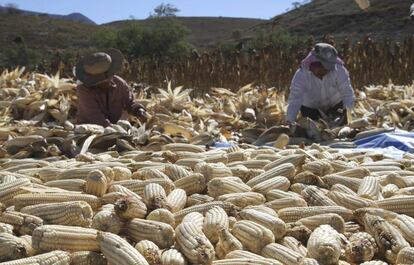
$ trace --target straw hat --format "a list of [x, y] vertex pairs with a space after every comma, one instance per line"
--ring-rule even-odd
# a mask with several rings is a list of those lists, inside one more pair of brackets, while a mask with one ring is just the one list
[[113, 76], [122, 69], [123, 60], [124, 58], [122, 54], [119, 50], [115, 49], [109, 49], [102, 52], [98, 52], [90, 54], [80, 59], [76, 66], [75, 71], [76, 76], [84, 85], [89, 86], [93, 86]]

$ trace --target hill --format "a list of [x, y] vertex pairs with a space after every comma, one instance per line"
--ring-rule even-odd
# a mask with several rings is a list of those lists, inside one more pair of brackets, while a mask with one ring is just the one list
[[7, 7], [4, 7], [0, 5], [0, 14], [1, 12], [3, 16], [5, 12], [6, 13], [12, 13], [25, 15], [40, 16], [47, 16], [53, 18], [67, 20], [79, 22], [92, 25], [96, 25], [96, 23], [84, 15], [80, 13], [73, 13], [66, 15], [61, 15], [42, 13], [36, 12], [19, 9]]
[[325, 34], [331, 34], [340, 38], [349, 37], [353, 39], [357, 39], [368, 34], [377, 38], [387, 37], [394, 39], [402, 39], [413, 35], [414, 29], [414, 22], [409, 19], [409, 11], [412, 1], [410, 0], [371, 0], [371, 7], [366, 11], [360, 10], [354, 0], [314, 0], [309, 3], [281, 15], [273, 18], [271, 22], [264, 23], [249, 31], [250, 34], [258, 30], [264, 30], [269, 31], [278, 27], [282, 28], [294, 34], [301, 35], [312, 35], [317, 37], [321, 37]]

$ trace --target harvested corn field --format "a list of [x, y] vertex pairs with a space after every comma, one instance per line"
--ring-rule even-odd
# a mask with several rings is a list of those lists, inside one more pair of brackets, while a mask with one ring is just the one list
[[[152, 265], [189, 264], [241, 265], [252, 264], [413, 264], [414, 242], [414, 156], [408, 153], [401, 159], [391, 159], [377, 153], [365, 151], [342, 153], [335, 147], [347, 145], [345, 141], [397, 127], [412, 130], [414, 125], [413, 86], [366, 87], [363, 91], [356, 91], [357, 102], [348, 125], [339, 127], [324, 121], [299, 120], [297, 129], [279, 125], [285, 118], [285, 96], [273, 88], [265, 89], [249, 85], [242, 88], [236, 93], [217, 87], [203, 97], [190, 97], [190, 90], [169, 87], [150, 93], [138, 92], [135, 96], [149, 111], [148, 123], [142, 124], [136, 119], [124, 120], [105, 128], [98, 125], [75, 125], [76, 99], [73, 80], [32, 73], [23, 74], [23, 68], [1, 74], [0, 80], [1, 127], [0, 138], [0, 264], [148, 264]], [[214, 148], [214, 142], [225, 142], [231, 146], [224, 148]]]

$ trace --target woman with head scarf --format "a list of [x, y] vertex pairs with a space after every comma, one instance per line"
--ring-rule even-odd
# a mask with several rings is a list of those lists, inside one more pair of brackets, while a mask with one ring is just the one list
[[80, 59], [76, 66], [75, 72], [76, 76], [81, 83], [77, 88], [77, 123], [81, 124], [85, 123], [101, 125], [105, 127], [112, 123], [116, 123], [121, 117], [125, 110], [130, 114], [135, 116], [142, 122], [146, 122], [146, 109], [140, 104], [134, 101], [133, 93], [127, 83], [120, 77], [114, 74], [121, 70], [123, 61], [123, 55], [119, 50], [113, 49], [109, 49], [104, 52], [97, 52]]
[[347, 113], [346, 109], [352, 108], [355, 100], [355, 96], [350, 80], [349, 73], [345, 67], [343, 62], [338, 56], [337, 50], [331, 45], [324, 43], [318, 43], [305, 59], [302, 61], [301, 66], [294, 75], [291, 86], [288, 100], [287, 123], [294, 123], [300, 110], [302, 117], [307, 117], [313, 120], [317, 120], [320, 118], [335, 117], [338, 125], [342, 125], [347, 123]]

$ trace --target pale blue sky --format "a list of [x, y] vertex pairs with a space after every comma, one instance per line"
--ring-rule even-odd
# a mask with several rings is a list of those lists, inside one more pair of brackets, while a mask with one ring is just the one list
[[99, 24], [117, 20], [128, 19], [131, 15], [138, 19], [142, 19], [148, 17], [149, 13], [158, 5], [162, 3], [171, 3], [181, 10], [178, 16], [215, 16], [242, 17], [261, 18], [268, 19], [278, 14], [285, 12], [286, 9], [291, 7], [294, 0], [169, 0], [165, 1], [153, 0], [119, 0], [115, 1], [111, 0], [0, 0], [0, 5], [4, 5], [8, 3], [13, 3], [18, 4], [19, 8], [32, 11], [65, 15], [70, 13], [77, 12], [82, 13], [94, 21]]

